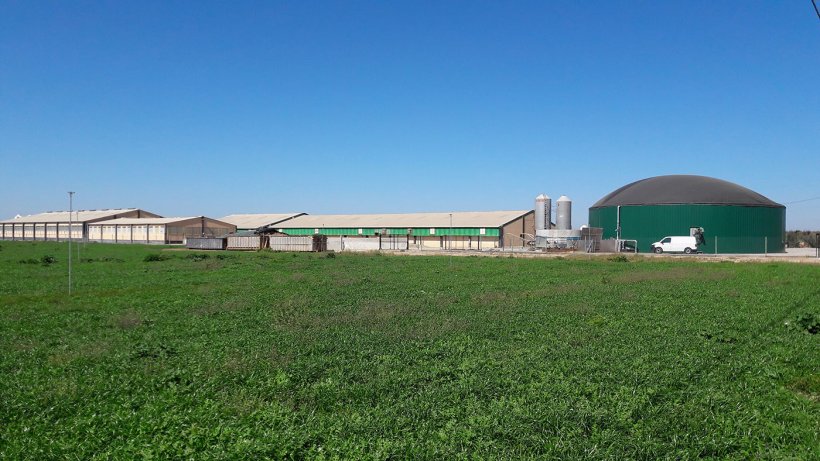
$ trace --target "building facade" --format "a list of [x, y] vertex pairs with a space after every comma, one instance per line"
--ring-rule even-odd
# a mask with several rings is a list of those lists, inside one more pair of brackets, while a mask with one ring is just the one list
[[7, 240], [32, 240], [49, 241], [84, 240], [88, 238], [88, 229], [91, 224], [103, 221], [120, 218], [155, 218], [160, 216], [137, 208], [126, 208], [124, 209], [83, 210], [72, 211], [48, 212], [18, 217], [0, 222], [0, 239]]

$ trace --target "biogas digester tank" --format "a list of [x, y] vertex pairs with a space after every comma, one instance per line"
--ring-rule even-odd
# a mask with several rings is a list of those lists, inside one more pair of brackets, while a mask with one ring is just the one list
[[651, 244], [667, 236], [688, 236], [694, 228], [704, 228], [705, 241], [700, 250], [706, 253], [766, 253], [785, 252], [786, 222], [786, 207], [750, 189], [722, 179], [693, 175], [667, 175], [642, 179], [618, 188], [602, 198], [589, 209], [589, 226], [603, 228], [603, 239], [617, 238], [619, 226], [621, 239], [637, 241], [641, 252], [651, 252]]

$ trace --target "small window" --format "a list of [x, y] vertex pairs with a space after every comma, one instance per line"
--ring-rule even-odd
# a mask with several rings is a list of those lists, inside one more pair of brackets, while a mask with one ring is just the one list
[[669, 243], [671, 242], [671, 238], [669, 237], [665, 238], [660, 242], [663, 243]]

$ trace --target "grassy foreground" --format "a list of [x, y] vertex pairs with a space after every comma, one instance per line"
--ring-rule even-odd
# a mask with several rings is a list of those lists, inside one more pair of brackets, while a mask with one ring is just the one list
[[170, 251], [150, 246], [83, 245], [75, 270], [75, 295], [67, 298], [67, 244], [0, 242], [0, 459], [252, 459], [265, 458], [350, 459], [555, 458], [578, 459], [817, 459], [820, 437], [820, 335], [812, 333], [820, 316], [820, 265], [780, 264], [703, 263], [688, 260], [528, 259], [461, 257], [243, 253]]

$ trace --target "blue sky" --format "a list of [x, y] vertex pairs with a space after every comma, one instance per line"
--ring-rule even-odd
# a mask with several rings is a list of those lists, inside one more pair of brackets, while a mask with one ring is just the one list
[[820, 229], [820, 200], [802, 200], [820, 197], [820, 23], [809, 1], [577, 2], [573, 1], [497, 2], [484, 1], [206, 2], [45, 2], [0, 0], [0, 218], [67, 208], [67, 190], [74, 190], [77, 208], [138, 207], [167, 216], [204, 215], [215, 217], [243, 212], [361, 213], [529, 209], [538, 193], [574, 199], [573, 225], [585, 224], [588, 206], [611, 191], [634, 180], [665, 174], [699, 174], [737, 182], [787, 206], [787, 229]]

